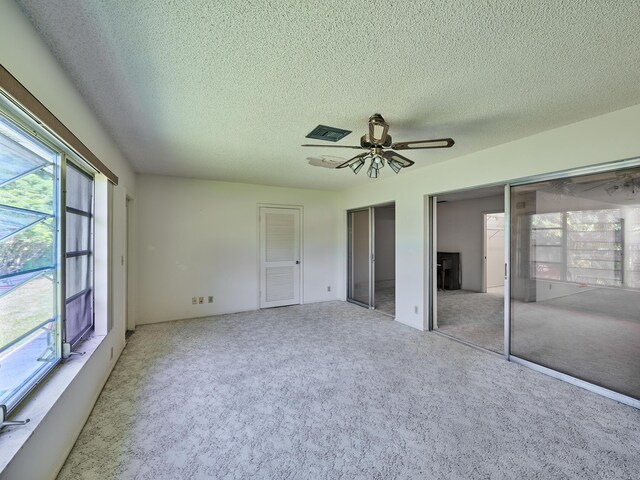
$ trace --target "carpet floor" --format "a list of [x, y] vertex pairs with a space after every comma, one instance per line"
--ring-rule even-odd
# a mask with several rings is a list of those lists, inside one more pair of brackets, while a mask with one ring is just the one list
[[379, 313], [343, 302], [331, 302], [140, 326], [127, 345], [59, 475], [58, 479], [443, 479], [536, 478], [637, 479], [640, 469], [640, 411], [437, 335], [408, 328]]
[[395, 317], [395, 282], [383, 281], [385, 282], [377, 282], [375, 292], [375, 306], [377, 310], [390, 316]]
[[496, 293], [482, 293], [463, 290], [437, 290], [437, 320], [438, 330], [454, 337], [498, 353], [504, 353], [504, 297], [502, 292]]
[[[512, 317], [511, 354], [635, 398], [640, 398], [640, 294], [636, 291], [606, 288], [593, 288], [581, 292], [537, 302], [513, 302]], [[503, 339], [503, 298], [501, 294], [471, 292], [462, 290], [438, 291], [438, 330], [454, 337], [499, 353], [504, 352]]]

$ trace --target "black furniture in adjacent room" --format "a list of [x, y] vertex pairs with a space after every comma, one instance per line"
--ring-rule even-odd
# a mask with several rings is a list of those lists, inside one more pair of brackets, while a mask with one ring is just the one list
[[461, 280], [460, 257], [459, 252], [437, 252], [438, 278], [438, 287], [447, 290], [456, 290], [461, 288]]

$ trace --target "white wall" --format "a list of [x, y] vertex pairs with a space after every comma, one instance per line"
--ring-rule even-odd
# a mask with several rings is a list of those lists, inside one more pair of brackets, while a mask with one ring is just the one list
[[[525, 138], [424, 168], [403, 170], [398, 176], [388, 176], [389, 172], [365, 185], [345, 191], [342, 204], [343, 210], [396, 201], [396, 320], [419, 329], [426, 329], [429, 307], [426, 294], [427, 276], [425, 267], [427, 258], [428, 218], [425, 197], [431, 194], [508, 181], [539, 174], [640, 156], [640, 137], [637, 133], [637, 127], [640, 123], [640, 105], [637, 105]], [[414, 307], [418, 307], [418, 314], [414, 313]]]
[[[335, 300], [344, 288], [340, 276], [342, 256], [339, 250], [342, 215], [338, 211], [339, 194], [335, 192], [304, 190], [147, 175], [137, 177], [138, 257], [139, 324], [259, 309], [259, 235], [257, 218], [258, 204], [294, 205], [303, 207], [302, 302], [306, 303]], [[214, 296], [213, 304], [191, 305], [192, 296]]]
[[437, 204], [437, 252], [460, 252], [461, 276], [462, 280], [461, 287], [465, 290], [481, 292], [483, 285], [483, 212], [499, 211], [504, 209], [504, 199], [503, 195], [482, 198], [447, 202]]
[[[27, 441], [0, 475], [2, 479], [41, 479], [54, 478], [65, 459], [91, 410], [96, 398], [124, 345], [124, 316], [122, 307], [124, 270], [120, 264], [120, 256], [124, 254], [124, 192], [134, 193], [135, 179], [133, 171], [101, 126], [25, 17], [11, 0], [5, 0], [0, 3], [0, 62], [14, 76], [75, 134], [79, 139], [119, 177], [120, 185], [114, 189], [113, 220], [113, 297], [112, 302], [114, 327], [95, 353], [84, 364], [63, 396], [39, 422], [32, 421], [28, 428], [32, 430]], [[110, 359], [111, 347], [114, 351], [114, 358]], [[0, 449], [4, 439], [0, 435]]]
[[395, 280], [395, 206], [388, 207], [377, 207], [374, 209], [375, 221], [375, 278], [376, 282], [383, 281]]

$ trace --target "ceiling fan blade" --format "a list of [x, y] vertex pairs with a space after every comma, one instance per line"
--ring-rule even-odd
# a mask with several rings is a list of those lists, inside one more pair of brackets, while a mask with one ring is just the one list
[[612, 183], [613, 180], [608, 180], [603, 182], [602, 182], [590, 187], [583, 190], [581, 191], [586, 192], [591, 191], [604, 186], [608, 184]]
[[363, 159], [370, 154], [370, 152], [366, 152], [357, 155], [354, 157], [336, 166], [335, 168], [339, 169], [344, 168], [355, 162], [356, 162], [361, 159]]
[[332, 156], [323, 155], [319, 157], [307, 157], [306, 159], [309, 165], [325, 168], [334, 169], [345, 161], [344, 158]]
[[448, 148], [454, 145], [454, 140], [450, 138], [441, 138], [443, 139], [424, 140], [420, 141], [398, 142], [391, 145], [391, 148], [395, 150], [427, 149], [440, 148]]
[[303, 144], [300, 146], [307, 147], [312, 147], [333, 148], [342, 148], [359, 149], [363, 149], [363, 147], [361, 146], [341, 145], [330, 145], [310, 144]]
[[387, 150], [382, 153], [382, 156], [389, 160], [394, 160], [402, 164], [402, 167], [405, 168], [412, 166], [415, 162], [403, 156], [398, 153], [391, 150]]

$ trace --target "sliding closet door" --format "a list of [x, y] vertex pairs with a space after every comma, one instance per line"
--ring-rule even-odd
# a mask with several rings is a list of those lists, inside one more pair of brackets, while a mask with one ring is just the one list
[[366, 209], [348, 212], [348, 291], [347, 297], [349, 301], [372, 308], [374, 304], [372, 284], [373, 284], [373, 273], [372, 254], [373, 250], [372, 231], [372, 209]]
[[511, 193], [511, 298], [512, 302], [511, 339], [511, 355], [535, 363], [640, 400], [640, 168], [587, 175], [513, 187]]

